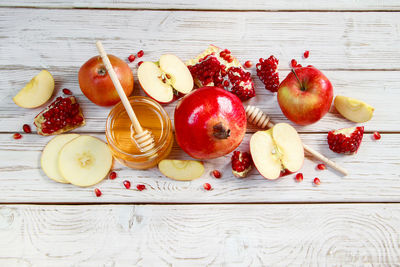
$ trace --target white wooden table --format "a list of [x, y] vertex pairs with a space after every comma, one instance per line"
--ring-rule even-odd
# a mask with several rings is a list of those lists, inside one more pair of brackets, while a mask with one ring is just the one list
[[[2, 0], [0, 7], [0, 266], [283, 266], [386, 266], [400, 263], [400, 19], [400, 2], [395, 0], [281, 1], [192, 1], [134, 1], [90, 0], [79, 2], [65, 0], [47, 1], [20, 1]], [[155, 60], [163, 53], [173, 53], [185, 60], [197, 55], [211, 43], [231, 50], [242, 62], [275, 55], [280, 60], [281, 78], [286, 76], [290, 59], [294, 58], [304, 65], [311, 64], [322, 70], [333, 83], [335, 93], [362, 99], [376, 108], [373, 119], [365, 124], [366, 133], [358, 154], [354, 156], [341, 156], [330, 151], [326, 143], [327, 131], [354, 125], [332, 111], [316, 124], [297, 128], [304, 142], [336, 161], [349, 170], [351, 174], [344, 178], [331, 170], [316, 171], [317, 160], [307, 159], [302, 170], [305, 180], [297, 184], [291, 175], [276, 181], [267, 181], [253, 170], [249, 178], [241, 180], [234, 178], [230, 171], [230, 155], [206, 163], [206, 174], [200, 179], [190, 182], [176, 182], [163, 177], [156, 168], [146, 171], [135, 171], [118, 164], [114, 165], [119, 177], [115, 180], [105, 180], [98, 186], [104, 194], [98, 199], [92, 189], [56, 183], [46, 177], [39, 165], [41, 151], [50, 138], [27, 133], [19, 141], [12, 138], [13, 133], [21, 132], [23, 123], [32, 124], [33, 118], [40, 110], [21, 109], [11, 99], [25, 83], [45, 67], [55, 76], [57, 95], [63, 87], [71, 89], [82, 105], [88, 125], [75, 131], [104, 138], [105, 119], [110, 109], [95, 106], [80, 93], [77, 76], [79, 67], [89, 58], [97, 53], [94, 42], [101, 39], [108, 52], [125, 59], [142, 48], [145, 53], [144, 60]], [[285, 121], [274, 95], [264, 90], [253, 69], [257, 96], [247, 103], [259, 106], [277, 122]], [[148, 189], [141, 192], [124, 189], [122, 183], [125, 179], [146, 185]], [[251, 126], [240, 148], [247, 149], [249, 137], [257, 129]], [[208, 172], [218, 168], [224, 173], [221, 179], [212, 178]], [[176, 145], [170, 157], [188, 158]], [[383, 139], [374, 142], [371, 137], [373, 131], [380, 131]], [[204, 182], [209, 182], [215, 190], [207, 192], [201, 189]], [[321, 179], [321, 186], [312, 186], [312, 179], [317, 176]], [[175, 103], [164, 107], [172, 117]], [[303, 60], [302, 52], [310, 50], [310, 58]], [[134, 94], [143, 94], [136, 82]], [[136, 77], [136, 61], [131, 65]]]

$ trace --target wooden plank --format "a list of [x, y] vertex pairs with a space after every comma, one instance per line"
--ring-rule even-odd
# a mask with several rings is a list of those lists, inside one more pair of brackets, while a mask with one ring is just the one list
[[[274, 54], [281, 60], [281, 67], [287, 69], [290, 59], [295, 58], [302, 63], [311, 64], [321, 69], [361, 69], [400, 70], [400, 51], [398, 47], [400, 40], [400, 12], [392, 12], [236, 12], [154, 11], [94, 10], [83, 9], [75, 10], [27, 9], [1, 8], [0, 13], [0, 36], [1, 40], [0, 69], [29, 68], [52, 68], [76, 69], [91, 56], [96, 54], [94, 43], [96, 39], [100, 39], [110, 53], [125, 57], [142, 49], [146, 52], [144, 60], [157, 60], [161, 54], [170, 52], [186, 60], [193, 57], [205, 49], [210, 42], [229, 49], [243, 61], [249, 59], [254, 60]], [[304, 50], [310, 50], [310, 58], [306, 61], [301, 60]]]
[[[14, 140], [11, 134], [0, 134], [0, 154], [3, 158], [0, 162], [0, 203], [60, 203], [64, 202], [119, 203], [244, 203], [256, 202], [265, 203], [300, 202], [400, 202], [399, 190], [400, 166], [399, 162], [400, 134], [383, 134], [381, 141], [373, 141], [370, 134], [364, 136], [363, 142], [357, 154], [352, 156], [339, 155], [329, 150], [326, 141], [326, 134], [301, 134], [303, 141], [349, 170], [350, 176], [342, 177], [331, 170], [320, 171], [316, 169], [317, 161], [306, 159], [301, 171], [304, 175], [304, 180], [301, 184], [294, 181], [294, 173], [276, 181], [269, 181], [261, 177], [256, 170], [252, 170], [249, 177], [245, 179], [237, 179], [231, 174], [230, 155], [216, 159], [205, 161], [205, 174], [200, 178], [190, 182], [181, 182], [167, 179], [155, 168], [148, 170], [131, 170], [116, 163], [114, 167], [119, 177], [115, 180], [105, 180], [96, 186], [104, 193], [99, 199], [93, 194], [95, 186], [87, 188], [80, 188], [75, 186], [56, 183], [46, 177], [40, 167], [40, 159], [41, 151], [50, 138], [33, 135], [25, 135], [21, 140]], [[146, 184], [147, 190], [141, 192], [134, 190], [126, 190], [122, 183], [125, 179], [131, 181], [133, 189], [138, 184]], [[176, 144], [169, 158], [182, 159], [190, 159]], [[221, 180], [211, 177], [210, 172], [215, 169], [219, 169], [223, 174]], [[248, 150], [248, 142], [250, 135], [249, 133], [239, 148], [242, 152]], [[214, 189], [210, 191], [205, 191], [202, 186], [206, 182], [210, 183]], [[322, 185], [316, 186], [312, 184], [314, 177], [319, 177]], [[103, 139], [103, 135], [95, 135]]]
[[396, 266], [400, 261], [399, 239], [400, 215], [400, 204], [338, 204], [331, 205], [161, 205], [132, 206], [128, 205], [57, 206], [6, 205], [0, 206], [0, 265], [5, 266], [131, 266], [304, 266]]
[[8, 0], [0, 2], [0, 7], [24, 7], [57, 8], [97, 8], [120, 9], [163, 9], [194, 10], [235, 10], [239, 11], [250, 10], [264, 10], [268, 11], [283, 10], [340, 10], [344, 11], [349, 10], [400, 10], [400, 6], [397, 0], [382, 0], [378, 1], [368, 0], [362, 2], [355, 0], [349, 1], [345, 0], [331, 1], [326, 0], [320, 1], [314, 1], [310, 0], [302, 1], [267, 1], [257, 0], [245, 1], [237, 0], [229, 1], [229, 4], [223, 1], [214, 1], [210, 0], [200, 1], [181, 1], [173, 0], [166, 2], [161, 0], [155, 1], [140, 1], [126, 0], [122, 1], [100, 0], [73, 1], [69, 0], [59, 0], [47, 1], [37, 0], [13, 1]]

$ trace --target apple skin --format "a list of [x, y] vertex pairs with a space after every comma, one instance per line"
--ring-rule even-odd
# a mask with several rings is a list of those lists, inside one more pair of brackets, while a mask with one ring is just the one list
[[183, 97], [178, 103], [176, 107], [174, 117], [176, 141], [181, 148], [192, 157], [198, 159], [210, 159], [220, 157], [229, 153], [239, 146], [245, 135], [247, 122], [245, 110], [239, 98], [235, 95], [223, 89], [216, 87], [202, 87]]
[[[101, 106], [110, 106], [114, 105], [120, 101], [119, 96], [106, 69], [100, 56], [94, 56], [81, 66], [78, 76], [80, 88], [84, 95], [95, 104]], [[128, 64], [118, 57], [109, 54], [108, 57], [127, 97], [129, 97], [133, 91], [134, 81], [133, 74]]]
[[[321, 119], [329, 110], [333, 99], [333, 89], [332, 85], [326, 76], [319, 70], [313, 67], [301, 67], [294, 70], [295, 71], [302, 85], [299, 84], [299, 83], [293, 72], [289, 73], [287, 77], [282, 81], [279, 87], [277, 96], [279, 105], [284, 115], [293, 122], [300, 125], [306, 125], [314, 123]], [[302, 86], [303, 85], [304, 90], [302, 90]]]

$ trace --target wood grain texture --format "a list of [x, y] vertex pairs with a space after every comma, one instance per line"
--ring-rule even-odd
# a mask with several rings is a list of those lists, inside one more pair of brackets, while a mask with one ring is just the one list
[[[40, 168], [40, 161], [41, 151], [50, 138], [33, 135], [25, 135], [21, 140], [14, 140], [11, 134], [0, 134], [0, 155], [3, 155], [0, 164], [0, 203], [38, 203], [42, 202], [59, 203], [63, 202], [120, 203], [161, 203], [165, 202], [182, 203], [247, 203], [251, 202], [270, 203], [295, 202], [400, 202], [399, 190], [400, 166], [399, 162], [400, 134], [383, 134], [381, 141], [373, 141], [370, 134], [365, 135], [363, 142], [357, 154], [352, 156], [340, 155], [330, 151], [326, 143], [326, 134], [301, 134], [303, 141], [315, 149], [338, 163], [350, 172], [349, 176], [343, 177], [329, 169], [324, 171], [316, 170], [317, 161], [306, 159], [301, 171], [304, 175], [304, 180], [301, 184], [294, 181], [294, 174], [282, 178], [276, 181], [269, 181], [261, 177], [256, 170], [252, 171], [247, 179], [238, 179], [232, 176], [229, 155], [217, 159], [205, 161], [205, 173], [201, 178], [188, 182], [181, 182], [167, 179], [155, 168], [148, 170], [132, 170], [115, 163], [114, 169], [118, 174], [118, 178], [114, 180], [105, 180], [96, 186], [84, 188], [54, 182], [47, 177]], [[141, 192], [134, 190], [126, 190], [122, 183], [125, 179], [131, 181], [133, 189], [138, 184], [146, 184], [147, 190]], [[176, 144], [169, 158], [180, 159], [190, 159]], [[247, 152], [250, 134], [247, 134], [239, 149]], [[223, 174], [221, 179], [212, 178], [210, 172], [215, 169], [219, 169]], [[94, 187], [100, 188], [104, 194], [100, 198], [94, 197]], [[210, 183], [214, 189], [210, 191], [204, 191], [203, 186], [205, 182]], [[319, 177], [321, 181], [321, 186], [315, 186], [311, 183], [315, 177]], [[104, 139], [103, 135], [98, 134], [97, 137]]]
[[330, 1], [326, 0], [314, 1], [310, 0], [302, 1], [294, 1], [288, 0], [282, 1], [262, 0], [240, 1], [242, 0], [222, 1], [215, 1], [209, 0], [197, 1], [193, 0], [185, 1], [179, 1], [175, 0], [165, 1], [160, 0], [154, 1], [114, 0], [88, 0], [84, 1], [62, 0], [45, 1], [39, 0], [33, 0], [15, 1], [5, 0], [0, 3], [0, 7], [31, 7], [54, 8], [84, 8], [131, 9], [155, 9], [202, 10], [235, 10], [239, 11], [250, 10], [264, 10], [268, 11], [283, 10], [366, 10], [400, 10], [400, 5], [398, 1], [392, 0], [382, 0], [378, 1], [370, 0], [361, 1], [353, 0], [346, 0]]
[[335, 205], [165, 205], [132, 206], [128, 205], [62, 206], [0, 205], [0, 266], [6, 266], [396, 266], [400, 261], [399, 237], [400, 217], [400, 204], [371, 204], [363, 205], [341, 204]]

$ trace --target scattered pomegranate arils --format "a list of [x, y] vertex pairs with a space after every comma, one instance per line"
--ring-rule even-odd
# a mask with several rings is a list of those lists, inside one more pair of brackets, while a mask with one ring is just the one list
[[316, 185], [320, 185], [321, 183], [320, 179], [316, 177], [316, 179], [315, 177], [313, 183]]
[[374, 132], [373, 134], [373, 138], [376, 140], [380, 140], [381, 138], [381, 136], [379, 132]]
[[94, 190], [96, 197], [100, 197], [102, 194], [103, 193], [99, 190], [101, 189], [95, 188]]
[[72, 94], [71, 90], [70, 90], [66, 88], [65, 88], [62, 90], [63, 94], [68, 95], [72, 95]]
[[244, 65], [245, 68], [251, 68], [253, 65], [252, 61], [249, 60], [245, 62]]
[[144, 55], [144, 51], [142, 50], [141, 50], [137, 53], [137, 57], [140, 58]]
[[329, 148], [333, 151], [337, 153], [352, 154], [356, 153], [362, 141], [364, 131], [364, 127], [362, 126], [360, 127], [356, 127], [334, 130], [329, 132], [327, 137]]
[[216, 46], [210, 45], [204, 52], [186, 63], [193, 77], [195, 82], [198, 87], [211, 86], [215, 86], [220, 87], [235, 94], [243, 101], [255, 96], [254, 85], [250, 73], [246, 71], [236, 58], [235, 59], [228, 49], [222, 50]]
[[325, 170], [326, 168], [327, 167], [323, 164], [318, 164], [317, 167], [319, 170]]
[[218, 179], [222, 177], [220, 176], [222, 176], [220, 171], [216, 170], [213, 170], [212, 173], [213, 176]]
[[309, 52], [310, 51], [306, 50], [303, 55], [303, 56], [305, 59], [309, 57]]
[[123, 185], [124, 185], [126, 189], [130, 189], [131, 185], [130, 181], [126, 180], [123, 181]]
[[131, 54], [131, 56], [130, 54], [128, 58], [129, 62], [133, 62], [135, 59], [136, 58], [135, 55]]
[[278, 70], [277, 72], [279, 60], [277, 59], [272, 55], [267, 59], [260, 58], [258, 63], [256, 65], [257, 75], [261, 81], [262, 81], [265, 86], [265, 90], [266, 89], [272, 92], [277, 92], [279, 87], [279, 77]]
[[297, 173], [295, 177], [295, 180], [298, 182], [302, 182], [303, 180], [303, 174], [301, 173]]
[[235, 177], [242, 178], [246, 177], [252, 167], [252, 160], [251, 156], [248, 152], [234, 151], [234, 152], [231, 159], [232, 169], [232, 173], [233, 173]]
[[23, 127], [23, 131], [26, 133], [31, 133], [31, 128], [28, 124], [24, 124]]
[[290, 63], [291, 67], [295, 68], [297, 65], [297, 61], [294, 59], [291, 60], [291, 65]]
[[208, 183], [204, 183], [203, 186], [204, 189], [208, 191], [212, 189], [211, 185]]
[[113, 171], [113, 173], [112, 171], [109, 175], [109, 179], [113, 180], [116, 179], [117, 175], [117, 173]]
[[19, 133], [14, 133], [13, 136], [13, 138], [17, 140], [22, 138], [22, 135]]
[[142, 184], [139, 184], [136, 186], [137, 190], [142, 191], [146, 189], [146, 186]]
[[139, 61], [138, 64], [139, 67], [143, 62], [144, 61]]
[[58, 134], [72, 130], [85, 124], [85, 121], [81, 110], [79, 104], [74, 96], [70, 96], [65, 98], [59, 97], [35, 117], [34, 124], [37, 128], [38, 134], [43, 135], [53, 135]]

